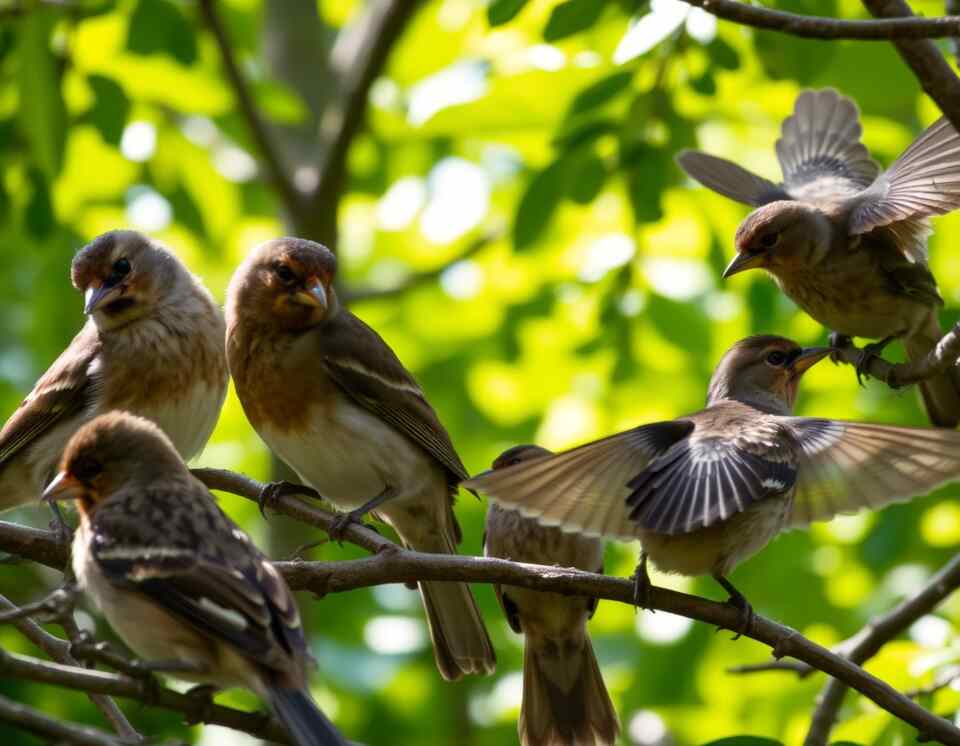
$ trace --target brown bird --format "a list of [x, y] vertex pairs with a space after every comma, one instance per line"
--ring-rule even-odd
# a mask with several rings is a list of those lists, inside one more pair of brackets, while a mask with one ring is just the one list
[[[694, 179], [729, 198], [757, 207], [743, 222], [736, 233], [737, 255], [726, 269], [724, 278], [754, 267], [766, 269], [784, 292], [809, 315], [843, 338], [856, 336], [882, 340], [867, 347], [858, 367], [858, 378], [869, 355], [878, 354], [892, 339], [902, 339], [909, 359], [922, 359], [942, 337], [937, 313], [943, 302], [927, 263], [927, 239], [932, 230], [927, 218], [960, 208], [960, 134], [943, 118], [926, 130], [887, 171], [881, 173], [860, 141], [861, 127], [856, 104], [830, 89], [804, 92], [797, 99], [793, 115], [785, 121], [776, 149], [783, 173], [783, 184], [775, 184], [730, 162], [700, 152], [686, 151], [677, 156], [679, 165]], [[935, 425], [954, 427], [960, 422], [960, 371], [956, 367], [919, 385], [930, 420]]]
[[218, 507], [207, 489], [191, 475], [169, 440], [153, 423], [125, 412], [103, 414], [79, 429], [66, 446], [59, 473], [43, 495], [50, 500], [76, 500], [81, 523], [73, 541], [73, 566], [79, 584], [93, 599], [116, 632], [150, 668], [170, 672], [182, 679], [223, 688], [246, 687], [270, 703], [299, 746], [345, 746], [346, 742], [310, 697], [304, 663], [309, 655], [296, 603], [284, 579], [251, 541]]
[[77, 429], [97, 415], [117, 408], [154, 420], [171, 439], [181, 456], [187, 460], [201, 452], [215, 426], [226, 392], [228, 377], [223, 341], [225, 330], [222, 314], [208, 292], [168, 249], [134, 231], [114, 231], [100, 236], [77, 253], [72, 264], [72, 283], [84, 294], [87, 323], [41, 379], [0, 431], [0, 510], [35, 501], [54, 472], [66, 442]]
[[[333, 282], [336, 269], [335, 256], [323, 246], [303, 239], [281, 238], [258, 246], [234, 274], [227, 295], [227, 354], [236, 389], [249, 421], [272, 450], [295, 470], [304, 481], [338, 506], [352, 510], [345, 518], [353, 521], [369, 510], [394, 528], [406, 546], [424, 552], [455, 553], [462, 534], [452, 509], [457, 484], [468, 476], [448, 435], [417, 384], [381, 336], [339, 304]], [[456, 679], [467, 673], [491, 673], [496, 657], [470, 589], [463, 583], [427, 582], [419, 584], [439, 670], [446, 679]]]
[[647, 555], [663, 571], [691, 576], [709, 574], [730, 593], [729, 603], [743, 610], [743, 632], [752, 618], [751, 606], [727, 578], [735, 566], [760, 550], [781, 531], [868, 507], [873, 508], [928, 492], [940, 484], [960, 478], [960, 432], [943, 429], [919, 429], [791, 416], [800, 378], [807, 369], [830, 353], [830, 348], [802, 348], [787, 338], [757, 335], [738, 342], [722, 358], [710, 382], [706, 409], [675, 420], [648, 424], [554, 456], [544, 456], [480, 475], [464, 483], [508, 508], [518, 510], [541, 523], [591, 536], [641, 541], [643, 552], [637, 571], [638, 601], [645, 599]]
[[[618, 718], [607, 691], [585, 626], [596, 610], [597, 600], [556, 594], [497, 584], [494, 588], [510, 627], [525, 636], [523, 694], [518, 730], [521, 746], [613, 746], [619, 732]], [[593, 572], [602, 572], [604, 544], [601, 539], [563, 532], [556, 528], [545, 527], [513, 510], [506, 510], [491, 502], [487, 514], [484, 547], [485, 555], [523, 562], [577, 568]], [[493, 468], [500, 469], [535, 458], [552, 455], [548, 450], [532, 445], [522, 445], [507, 450], [494, 461]]]

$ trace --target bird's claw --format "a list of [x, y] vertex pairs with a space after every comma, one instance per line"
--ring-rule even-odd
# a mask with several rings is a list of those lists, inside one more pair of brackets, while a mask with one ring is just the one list
[[190, 713], [185, 715], [185, 720], [186, 724], [191, 725], [209, 721], [210, 712], [213, 705], [213, 697], [218, 692], [218, 687], [208, 684], [199, 684], [192, 687], [185, 692], [185, 696], [189, 697], [195, 705], [195, 709]]
[[257, 500], [262, 517], [267, 518], [266, 508], [275, 508], [281, 498], [286, 496], [300, 494], [304, 493], [304, 487], [300, 485], [287, 481], [277, 481], [266, 484], [261, 490]]
[[341, 543], [348, 528], [352, 524], [358, 524], [363, 525], [363, 519], [365, 512], [362, 509], [339, 513], [335, 515], [327, 533], [332, 540]]
[[893, 337], [889, 337], [877, 342], [865, 345], [858, 357], [855, 368], [858, 384], [863, 386], [863, 377], [870, 377], [867, 368], [872, 358], [880, 358], [883, 351], [888, 344], [892, 341]]
[[828, 345], [836, 350], [830, 353], [830, 360], [836, 365], [842, 362], [839, 351], [852, 345], [852, 338], [846, 335], [843, 335], [836, 332], [830, 332], [828, 339]]
[[652, 586], [647, 569], [645, 556], [641, 556], [633, 576], [633, 602], [636, 607], [653, 612], [654, 612], [652, 601]]
[[736, 609], [740, 612], [740, 619], [736, 629], [734, 630], [735, 634], [731, 639], [736, 640], [749, 631], [752, 625], [755, 614], [750, 603], [740, 593], [730, 596], [726, 602], [726, 604]]

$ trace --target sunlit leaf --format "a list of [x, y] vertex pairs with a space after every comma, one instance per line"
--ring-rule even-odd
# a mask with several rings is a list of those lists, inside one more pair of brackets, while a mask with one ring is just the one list
[[604, 8], [604, 4], [595, 0], [566, 0], [553, 8], [543, 34], [546, 41], [557, 41], [589, 28], [598, 20]]
[[49, 178], [53, 178], [59, 171], [62, 165], [66, 128], [66, 114], [60, 86], [61, 82], [56, 60], [50, 48], [50, 38], [57, 17], [53, 10], [38, 8], [28, 13], [21, 23], [19, 55], [18, 80], [20, 95], [19, 119], [21, 132], [29, 144], [34, 160]]
[[492, 0], [487, 8], [487, 18], [490, 26], [496, 26], [504, 24], [513, 19], [527, 4], [528, 0]]
[[571, 114], [584, 112], [603, 105], [623, 91], [630, 85], [634, 74], [629, 71], [620, 71], [601, 79], [587, 87], [576, 96], [571, 105]]
[[192, 65], [198, 56], [194, 29], [177, 5], [169, 0], [139, 0], [131, 17], [127, 40], [127, 48], [132, 52], [143, 55], [160, 54], [169, 54], [184, 65]]
[[561, 161], [557, 161], [535, 175], [528, 185], [518, 206], [512, 232], [514, 247], [519, 251], [528, 248], [538, 240], [548, 224], [565, 191], [565, 181], [566, 177], [565, 166]]
[[97, 127], [105, 141], [115, 145], [119, 144], [127, 120], [130, 104], [122, 88], [112, 79], [99, 75], [90, 75], [88, 82], [94, 93], [94, 104], [86, 117]]
[[711, 741], [700, 746], [782, 746], [782, 742], [773, 739], [747, 735], [739, 735]]

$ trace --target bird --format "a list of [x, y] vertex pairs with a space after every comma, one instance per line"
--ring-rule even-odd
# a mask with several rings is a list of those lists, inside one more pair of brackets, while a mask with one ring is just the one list
[[[369, 511], [394, 528], [405, 546], [422, 552], [455, 553], [462, 533], [452, 508], [458, 483], [468, 476], [448, 434], [417, 383], [381, 336], [340, 304], [334, 284], [336, 258], [326, 247], [305, 239], [285, 237], [269, 241], [254, 249], [232, 276], [227, 295], [227, 359], [237, 393], [248, 420], [268, 446], [308, 484], [336, 506], [350, 510], [343, 521], [357, 520]], [[455, 680], [466, 674], [491, 674], [496, 664], [494, 651], [471, 591], [465, 583], [423, 582], [419, 584], [439, 671], [445, 679]]]
[[167, 672], [184, 680], [220, 688], [246, 687], [269, 703], [299, 746], [346, 746], [347, 742], [310, 697], [304, 661], [309, 657], [299, 612], [291, 591], [272, 563], [260, 552], [247, 535], [222, 512], [205, 486], [192, 476], [169, 439], [153, 422], [124, 412], [110, 412], [97, 417], [77, 430], [66, 446], [57, 475], [44, 492], [44, 499], [76, 501], [80, 525], [73, 538], [72, 563], [78, 585], [90, 596], [116, 632], [145, 663], [146, 669]]
[[678, 419], [643, 425], [553, 456], [545, 455], [478, 475], [463, 484], [544, 525], [590, 536], [641, 542], [642, 552], [635, 576], [637, 602], [649, 606], [648, 557], [662, 571], [688, 576], [710, 575], [730, 594], [727, 603], [740, 611], [740, 633], [748, 630], [753, 617], [752, 606], [727, 577], [739, 563], [757, 553], [782, 531], [864, 508], [874, 508], [927, 493], [941, 484], [960, 478], [960, 432], [941, 428], [912, 428], [792, 415], [801, 376], [831, 352], [831, 347], [805, 347], [780, 336], [760, 335], [738, 341], [723, 355], [710, 381], [706, 408]]
[[72, 283], [84, 296], [84, 312], [89, 319], [0, 430], [0, 511], [35, 502], [52, 475], [68, 440], [84, 423], [114, 408], [133, 412], [152, 420], [170, 437], [181, 457], [191, 459], [203, 449], [215, 426], [226, 394], [228, 376], [224, 345], [225, 325], [222, 312], [198, 278], [191, 275], [175, 255], [159, 243], [135, 231], [117, 230], [99, 236], [75, 254], [71, 268]]
[[[831, 89], [801, 92], [775, 146], [784, 181], [778, 185], [723, 159], [695, 151], [682, 151], [676, 159], [682, 169], [701, 184], [734, 200], [756, 207], [738, 227], [735, 238], [737, 254], [724, 271], [724, 279], [754, 267], [766, 270], [789, 298], [833, 333], [832, 345], [844, 346], [853, 336], [879, 340], [864, 347], [857, 365], [858, 381], [870, 357], [878, 354], [894, 339], [902, 339], [909, 360], [923, 359], [943, 336], [937, 314], [943, 302], [927, 261], [927, 240], [932, 231], [928, 218], [960, 208], [960, 135], [944, 117], [934, 123], [883, 173], [860, 141], [862, 130], [855, 102]], [[919, 385], [931, 424], [953, 428], [960, 422], [960, 370], [955, 366]]]
[[[518, 730], [521, 746], [613, 746], [619, 733], [618, 717], [606, 689], [586, 628], [597, 607], [597, 599], [562, 595], [496, 584], [494, 588], [509, 625], [514, 632], [524, 635], [523, 691]], [[602, 539], [563, 532], [557, 528], [543, 526], [513, 510], [491, 503], [487, 511], [484, 545], [485, 556], [529, 563], [574, 567], [591, 572], [602, 572], [604, 545]], [[550, 451], [535, 445], [520, 445], [507, 450], [494, 461], [493, 470], [500, 469], [535, 458], [552, 455]]]

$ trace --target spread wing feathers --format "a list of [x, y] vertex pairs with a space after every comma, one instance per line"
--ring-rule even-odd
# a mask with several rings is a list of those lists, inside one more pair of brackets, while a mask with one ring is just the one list
[[797, 473], [793, 449], [776, 441], [752, 442], [742, 438], [733, 439], [710, 436], [683, 439], [629, 482], [632, 491], [626, 501], [631, 508], [630, 518], [643, 528], [667, 535], [683, 534], [708, 527], [746, 509], [755, 502], [770, 496], [783, 494], [794, 485]]
[[860, 140], [862, 132], [858, 110], [853, 101], [831, 89], [805, 91], [797, 98], [793, 114], [783, 122], [781, 138], [776, 142], [776, 152], [782, 168], [785, 189], [795, 199], [813, 192], [825, 195], [860, 190], [870, 185], [878, 175], [879, 169]]
[[[205, 545], [199, 542], [194, 546], [164, 546], [158, 542], [118, 541], [114, 527], [110, 541], [94, 540], [94, 555], [105, 576], [115, 585], [140, 592], [170, 613], [206, 635], [232, 645], [238, 652], [268, 668], [284, 670], [290, 657], [302, 655], [305, 647], [298, 611], [291, 593], [273, 566], [239, 532], [220, 535]], [[235, 544], [226, 548], [222, 542]]]
[[637, 537], [637, 528], [629, 519], [626, 497], [629, 493], [628, 482], [651, 461], [693, 430], [693, 423], [685, 419], [645, 425], [559, 454], [530, 459], [511, 466], [485, 472], [467, 481], [464, 486], [486, 494], [497, 503], [537, 519], [539, 523], [592, 536], [631, 540]]
[[439, 462], [449, 474], [451, 484], [456, 484], [469, 476], [453, 445], [447, 432], [416, 382], [387, 344], [375, 331], [347, 311], [342, 311], [324, 332], [321, 341], [324, 368], [336, 384], [354, 401], [408, 437]]
[[869, 188], [856, 197], [856, 205], [850, 215], [849, 229], [852, 234], [860, 234], [891, 223], [947, 213], [960, 207], [960, 135], [947, 119], [941, 118], [927, 129], [887, 171]]
[[86, 408], [95, 396], [97, 383], [90, 374], [90, 368], [100, 351], [100, 345], [95, 329], [90, 325], [86, 325], [67, 348], [39, 380], [30, 394], [13, 414], [0, 431], [0, 469], [20, 452], [58, 423], [66, 420]]
[[866, 508], [874, 508], [927, 493], [943, 483], [960, 478], [960, 432], [944, 429], [917, 429], [809, 418], [791, 417], [784, 420], [795, 433], [800, 443], [797, 487], [788, 523], [797, 526]]
[[790, 199], [789, 195], [778, 185], [751, 172], [730, 161], [698, 151], [684, 150], [676, 156], [676, 162], [686, 174], [704, 186], [735, 201], [754, 206], [758, 206], [782, 199]]

